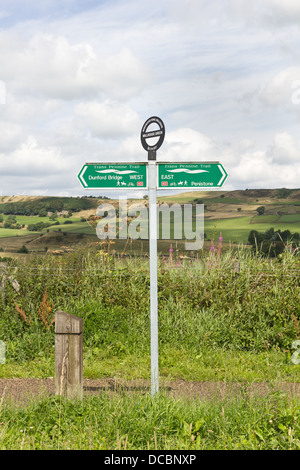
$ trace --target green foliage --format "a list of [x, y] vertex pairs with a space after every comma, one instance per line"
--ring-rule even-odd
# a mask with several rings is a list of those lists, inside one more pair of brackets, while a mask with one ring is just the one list
[[18, 253], [28, 253], [28, 250], [26, 246], [25, 245], [21, 245], [23, 246], [18, 250]]
[[[189, 400], [168, 396], [163, 393], [156, 397], [152, 397], [139, 391], [125, 394], [121, 387], [119, 392], [87, 397], [81, 402], [61, 399], [57, 397], [43, 398], [18, 407], [3, 403], [1, 409], [1, 423], [0, 448], [4, 450], [130, 450], [177, 450], [185, 451], [208, 450], [300, 450], [300, 406], [298, 400], [288, 400], [285, 394], [278, 392], [272, 392], [263, 397], [249, 397], [246, 393], [238, 399], [218, 399], [202, 400], [197, 397]], [[152, 458], [156, 455], [152, 451]], [[189, 459], [190, 453], [185, 455]]]
[[299, 233], [295, 233], [293, 234], [287, 229], [282, 232], [279, 228], [276, 232], [272, 226], [263, 233], [256, 230], [251, 230], [248, 237], [248, 241], [253, 247], [254, 251], [259, 252], [264, 255], [271, 257], [276, 257], [285, 251], [287, 244], [289, 244], [289, 249], [296, 249], [299, 245]]
[[0, 204], [0, 210], [2, 214], [23, 215], [34, 215], [45, 216], [49, 212], [55, 212], [65, 210], [76, 212], [96, 207], [96, 202], [89, 198], [55, 197], [44, 197], [33, 200], [14, 202], [8, 202]]
[[[171, 267], [161, 262], [158, 272], [159, 325], [159, 341], [163, 347], [172, 346], [199, 354], [203, 348], [221, 348], [225, 350], [262, 351], [277, 349], [284, 351], [289, 349], [292, 343], [300, 334], [295, 326], [300, 319], [300, 308], [299, 304], [300, 284], [298, 275], [299, 263], [297, 256], [287, 252], [273, 260], [241, 251], [239, 255], [241, 270], [237, 276], [233, 271], [235, 256], [229, 252], [221, 258], [211, 256]], [[88, 351], [96, 349], [106, 356], [121, 355], [127, 352], [131, 354], [149, 354], [149, 268], [147, 260], [117, 260], [93, 245], [88, 249], [83, 248], [58, 259], [47, 253], [40, 257], [30, 257], [23, 266], [20, 261], [16, 272], [14, 266], [18, 261], [11, 261], [9, 269], [20, 285], [20, 290], [16, 292], [11, 283], [7, 282], [6, 293], [6, 308], [0, 307], [0, 322], [1, 340], [8, 341], [8, 359], [24, 361], [41, 353], [50, 354], [50, 345], [53, 340], [53, 326], [47, 330], [38, 318], [38, 310], [46, 289], [50, 301], [54, 303], [54, 311], [61, 309], [83, 318], [85, 327], [84, 344]], [[15, 305], [15, 301], [33, 321], [29, 324], [22, 319]]]
[[257, 211], [259, 215], [260, 215], [264, 214], [265, 210], [265, 207], [264, 206], [261, 206], [257, 207], [256, 211]]
[[276, 197], [279, 198], [287, 198], [293, 193], [293, 189], [284, 188], [280, 188], [276, 190]]
[[28, 230], [31, 231], [41, 231], [45, 228], [50, 227], [52, 225], [54, 225], [50, 223], [41, 222], [34, 224], [29, 224], [28, 226]]

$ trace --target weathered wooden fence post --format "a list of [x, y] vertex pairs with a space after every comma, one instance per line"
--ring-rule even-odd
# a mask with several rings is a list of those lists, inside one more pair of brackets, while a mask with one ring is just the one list
[[75, 398], [82, 399], [83, 395], [83, 319], [67, 313], [63, 311], [57, 311], [55, 314], [55, 394], [64, 396], [67, 398]]

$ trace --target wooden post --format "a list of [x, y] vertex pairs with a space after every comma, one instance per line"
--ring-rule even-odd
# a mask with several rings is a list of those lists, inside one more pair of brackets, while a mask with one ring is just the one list
[[55, 394], [63, 396], [67, 398], [75, 398], [82, 399], [83, 395], [83, 319], [72, 315], [62, 311], [55, 312]]

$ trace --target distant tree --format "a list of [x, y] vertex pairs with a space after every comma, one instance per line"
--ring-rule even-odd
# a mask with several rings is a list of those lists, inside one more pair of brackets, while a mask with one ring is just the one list
[[266, 256], [271, 257], [275, 257], [284, 252], [285, 246], [283, 242], [279, 241], [273, 242], [269, 240], [265, 240], [259, 245], [259, 249], [260, 253]]
[[285, 242], [291, 239], [292, 238], [292, 234], [291, 234], [290, 230], [286, 229], [288, 230], [285, 230], [280, 234], [283, 241]]
[[269, 240], [273, 238], [274, 236], [274, 229], [272, 226], [271, 228], [266, 230], [264, 234], [264, 239]]
[[47, 210], [44, 208], [39, 210], [38, 215], [41, 217], [46, 217], [47, 215]]
[[255, 245], [256, 241], [257, 243], [258, 237], [258, 231], [254, 230], [251, 230], [248, 237], [248, 241], [251, 245]]
[[260, 215], [264, 214], [265, 210], [265, 207], [264, 206], [260, 206], [255, 210], [259, 213], [257, 214]]
[[251, 230], [248, 237], [248, 241], [251, 245], [255, 245], [262, 242], [263, 240], [263, 234], [262, 234], [255, 230]]
[[10, 215], [8, 216], [6, 221], [11, 224], [15, 224], [16, 222], [16, 216], [14, 215]]
[[18, 253], [28, 253], [28, 250], [26, 246], [24, 244], [18, 251]]

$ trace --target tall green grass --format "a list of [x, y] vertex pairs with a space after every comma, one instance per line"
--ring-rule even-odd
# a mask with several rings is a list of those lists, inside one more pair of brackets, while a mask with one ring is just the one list
[[1, 424], [0, 431], [0, 450], [7, 450], [138, 450], [246, 450], [298, 450], [300, 446], [300, 406], [298, 400], [288, 400], [287, 396], [279, 392], [274, 392], [264, 397], [250, 397], [246, 393], [239, 398], [212, 399], [208, 400], [175, 398], [163, 394], [153, 397], [140, 393], [125, 393], [121, 391], [114, 394], [102, 393], [93, 397], [87, 397], [81, 402], [67, 401], [58, 397], [47, 398], [17, 406], [3, 403], [0, 409]]
[[[200, 252], [196, 260], [161, 259], [158, 272], [159, 322], [159, 361], [161, 378], [167, 380], [215, 381], [246, 383], [239, 396], [207, 399], [184, 396], [169, 396], [162, 386], [159, 395], [153, 397], [144, 389], [129, 392], [121, 387], [112, 393], [104, 390], [96, 396], [85, 396], [82, 402], [67, 401], [59, 397], [47, 397], [21, 404], [9, 401], [4, 394], [0, 398], [0, 449], [61, 449], [144, 450], [253, 449], [300, 449], [299, 400], [290, 398], [279, 390], [260, 397], [248, 393], [247, 383], [267, 381], [271, 386], [283, 381], [300, 382], [299, 366], [291, 362], [292, 342], [300, 337], [299, 320], [299, 257], [288, 251], [276, 259], [267, 259], [241, 248], [235, 252], [228, 251], [220, 257], [213, 251], [208, 255]], [[61, 309], [84, 318], [84, 378], [114, 377], [116, 381], [124, 379], [150, 379], [149, 265], [147, 259], [113, 257], [99, 243], [58, 258], [33, 256], [25, 263], [12, 260], [7, 272], [18, 281], [20, 289], [17, 293], [7, 278], [6, 304], [0, 307], [0, 339], [6, 343], [6, 364], [0, 364], [0, 377], [48, 377], [54, 375], [54, 325], [49, 326], [55, 310]], [[49, 313], [47, 325], [40, 319], [39, 310], [46, 291], [48, 297]], [[240, 264], [240, 273], [233, 272], [237, 256]], [[20, 315], [15, 303], [24, 314]]]
[[[288, 252], [274, 260], [259, 257], [241, 249], [237, 252], [227, 252], [219, 258], [216, 254], [200, 255], [197, 260], [178, 261], [175, 256], [171, 263], [168, 258], [160, 261], [158, 273], [159, 321], [159, 341], [162, 348], [184, 351], [193, 356], [198, 356], [207, 350], [239, 351], [250, 352], [280, 351], [286, 354], [291, 352], [291, 343], [300, 337], [299, 321], [300, 315], [299, 295], [300, 291], [299, 272], [299, 260], [295, 254]], [[47, 328], [39, 317], [39, 308], [46, 292], [53, 309], [49, 317], [49, 323], [55, 311], [61, 309], [84, 318], [84, 344], [87, 351], [103, 357], [114, 356], [141, 356], [149, 354], [150, 331], [149, 324], [149, 276], [148, 261], [144, 259], [117, 259], [99, 249], [100, 245], [91, 245], [89, 250], [78, 251], [58, 259], [49, 255], [40, 258], [36, 256], [24, 265], [13, 260], [8, 272], [19, 281], [20, 289], [17, 293], [7, 281], [6, 306], [1, 305], [0, 322], [0, 340], [7, 342], [7, 360], [19, 363], [53, 355], [53, 325]], [[240, 258], [240, 274], [235, 274], [233, 268], [236, 255]], [[15, 304], [26, 314], [26, 321], [22, 318]]]

